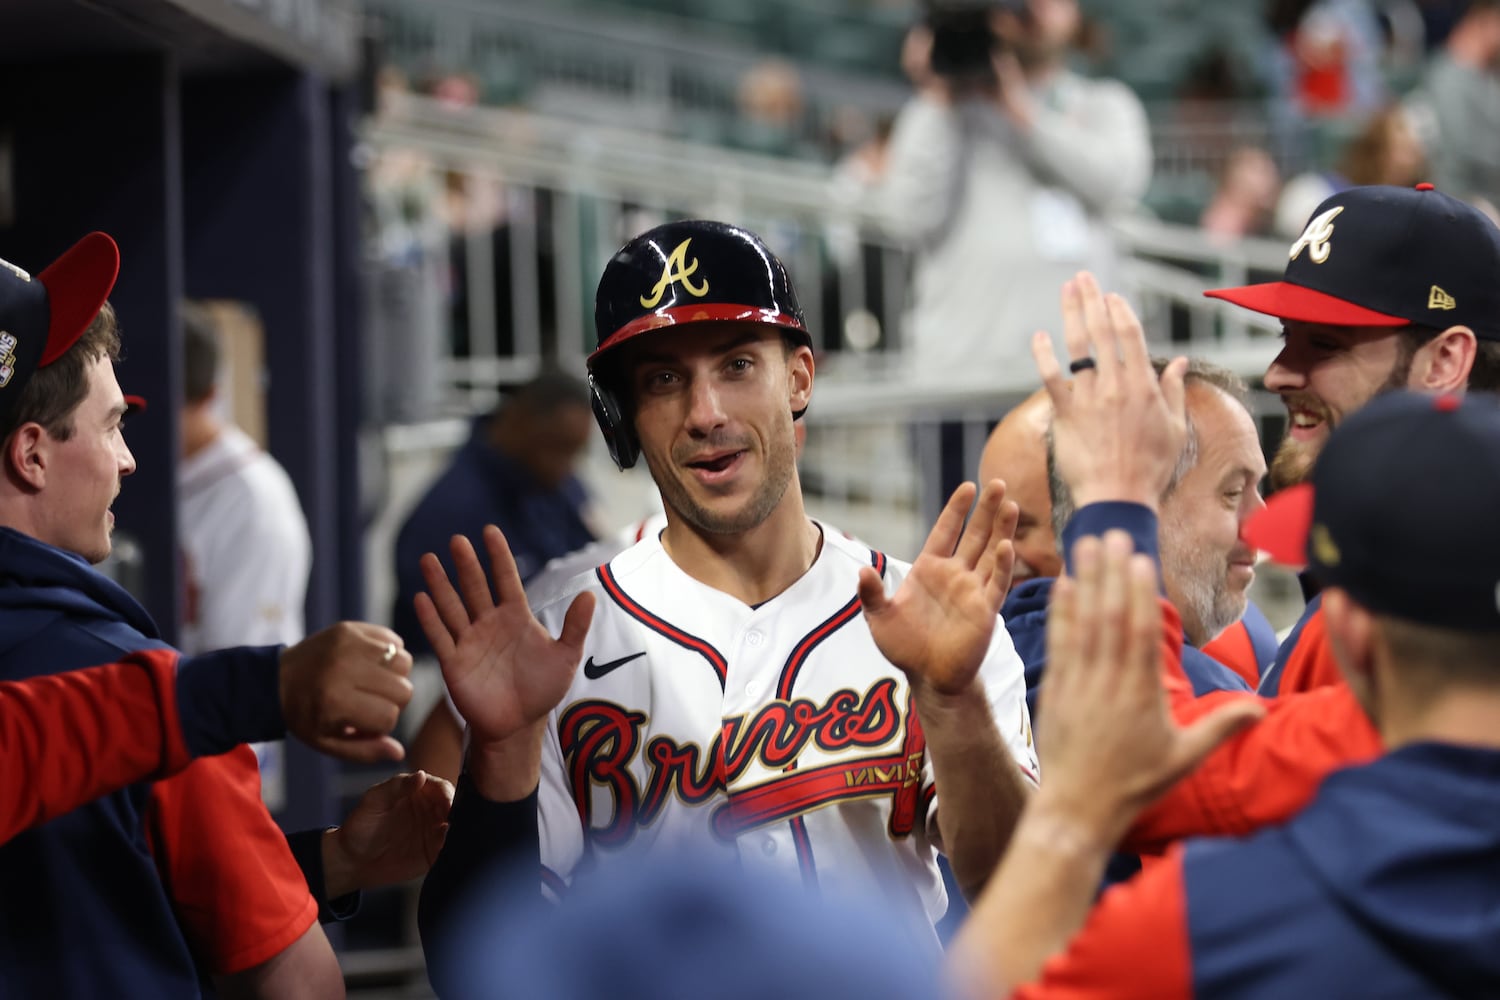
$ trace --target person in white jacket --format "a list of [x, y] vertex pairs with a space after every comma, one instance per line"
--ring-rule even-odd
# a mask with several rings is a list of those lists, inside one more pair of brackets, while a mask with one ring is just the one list
[[1058, 288], [1079, 269], [1093, 271], [1107, 287], [1115, 282], [1115, 251], [1104, 220], [1112, 213], [1133, 208], [1147, 188], [1153, 159], [1145, 111], [1136, 95], [1119, 81], [1086, 79], [1070, 71], [1065, 62], [1080, 21], [1076, 0], [994, 0], [989, 10], [993, 72], [961, 77], [932, 71], [933, 31], [923, 24], [912, 30], [902, 60], [918, 91], [895, 120], [878, 207], [891, 233], [911, 247], [915, 257], [914, 289], [903, 344], [921, 377], [950, 383], [966, 380], [994, 383], [1012, 371], [1020, 389], [1034, 380], [1028, 346], [1033, 331], [1061, 329]]

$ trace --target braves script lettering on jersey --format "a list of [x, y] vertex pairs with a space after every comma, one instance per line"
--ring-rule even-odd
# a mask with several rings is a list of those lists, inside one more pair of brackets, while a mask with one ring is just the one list
[[[933, 772], [904, 674], [880, 656], [855, 597], [859, 567], [873, 564], [892, 594], [910, 569], [822, 524], [823, 547], [810, 570], [784, 593], [754, 609], [690, 577], [673, 562], [653, 533], [592, 573], [582, 574], [534, 613], [555, 635], [574, 594], [592, 588], [599, 602], [583, 652], [594, 671], [581, 671], [550, 720], [538, 797], [543, 860], [548, 883], [560, 890], [586, 867], [606, 867], [623, 848], [661, 850], [716, 848], [753, 871], [788, 876], [825, 890], [878, 883], [928, 943], [937, 943], [932, 927], [948, 905], [936, 864]], [[981, 672], [997, 724], [1019, 766], [1033, 783], [1039, 774], [1024, 697], [1024, 671], [1004, 628], [998, 624]]]

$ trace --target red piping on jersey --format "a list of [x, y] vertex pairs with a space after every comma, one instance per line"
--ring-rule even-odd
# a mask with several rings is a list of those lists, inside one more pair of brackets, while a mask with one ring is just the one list
[[[777, 691], [777, 698], [784, 701], [790, 700], [796, 676], [807, 657], [817, 646], [839, 628], [854, 618], [862, 607], [857, 594], [850, 602], [814, 629], [797, 644], [783, 668]], [[884, 578], [886, 566], [886, 557], [882, 552], [872, 551], [871, 562], [876, 571]]]
[[[797, 644], [784, 666], [777, 690], [778, 700], [790, 701], [796, 677], [807, 658], [818, 645], [859, 613], [861, 605], [858, 595], [818, 626]], [[817, 890], [816, 864], [804, 817], [798, 816], [789, 821], [805, 889]], [[886, 558], [882, 552], [871, 550], [871, 562], [877, 572], [884, 578]], [[796, 769], [798, 763], [794, 760], [784, 770], [790, 772]]]
[[727, 673], [727, 662], [724, 656], [705, 640], [684, 632], [647, 610], [624, 592], [615, 579], [609, 565], [605, 564], [596, 570], [596, 575], [611, 598], [630, 616], [677, 644], [702, 655], [716, 672], [721, 689], [725, 688]]

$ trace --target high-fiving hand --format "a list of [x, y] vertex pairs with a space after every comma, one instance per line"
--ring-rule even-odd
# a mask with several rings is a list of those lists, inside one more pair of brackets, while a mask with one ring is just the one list
[[490, 557], [494, 594], [471, 543], [458, 535], [450, 543], [459, 589], [454, 588], [437, 557], [430, 552], [422, 557], [421, 565], [428, 592], [416, 596], [416, 614], [435, 653], [454, 704], [469, 725], [473, 744], [500, 743], [541, 723], [567, 692], [580, 661], [595, 602], [592, 593], [579, 594], [567, 611], [560, 637], [555, 640], [531, 612], [513, 557], [501, 531], [491, 524], [484, 529], [483, 540]]
[[966, 528], [963, 519], [973, 500], [975, 487], [965, 482], [954, 493], [938, 519], [911, 570], [894, 595], [887, 596], [879, 574], [870, 566], [860, 570], [859, 595], [871, 633], [883, 656], [906, 674], [914, 689], [925, 686], [942, 695], [963, 694], [975, 681], [997, 624], [999, 610], [1008, 590], [1014, 561], [1013, 536], [1019, 512], [1016, 504], [1005, 500], [1005, 483], [995, 479], [987, 483]]
[[1187, 440], [1184, 382], [1187, 360], [1174, 359], [1159, 378], [1152, 364], [1140, 322], [1122, 296], [1102, 293], [1095, 279], [1085, 271], [1062, 286], [1065, 345], [1075, 365], [1089, 358], [1093, 365], [1076, 371], [1070, 380], [1055, 357], [1050, 338], [1042, 332], [1034, 336], [1031, 351], [1054, 408], [1052, 429], [1057, 472], [1070, 488], [1076, 507], [1107, 500], [1132, 501], [1156, 510]]
[[1039, 747], [1045, 778], [1042, 789], [1046, 805], [1064, 815], [1098, 844], [1113, 847], [1141, 810], [1194, 768], [1218, 744], [1265, 713], [1262, 705], [1255, 699], [1233, 699], [1187, 728], [1174, 723], [1160, 679], [1161, 611], [1154, 566], [1149, 556], [1133, 555], [1129, 535], [1118, 531], [1079, 540], [1072, 553], [1072, 577], [1060, 578], [1053, 587], [1047, 627], [1047, 681], [1042, 690], [1039, 712]]

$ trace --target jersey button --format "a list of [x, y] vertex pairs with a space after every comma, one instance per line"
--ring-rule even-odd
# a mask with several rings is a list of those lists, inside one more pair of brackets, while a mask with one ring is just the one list
[[752, 647], [758, 647], [762, 644], [764, 636], [761, 632], [752, 630], [747, 633], [745, 639], [746, 643]]
[[763, 851], [768, 857], [776, 854], [779, 847], [774, 839], [768, 838], [763, 844]]

